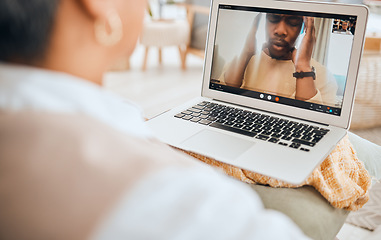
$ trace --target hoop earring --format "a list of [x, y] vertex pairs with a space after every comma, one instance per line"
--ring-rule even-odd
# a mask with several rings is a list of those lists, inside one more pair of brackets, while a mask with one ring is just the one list
[[[94, 26], [95, 32], [95, 37], [98, 43], [104, 46], [112, 46], [116, 44], [122, 39], [123, 33], [123, 27], [122, 22], [120, 17], [116, 11], [113, 11], [108, 14], [106, 19], [104, 20], [98, 20], [96, 21]], [[107, 25], [109, 26], [110, 30], [108, 33], [107, 29]]]

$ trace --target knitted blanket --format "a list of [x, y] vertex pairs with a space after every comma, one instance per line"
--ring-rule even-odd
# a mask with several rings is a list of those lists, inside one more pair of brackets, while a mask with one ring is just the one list
[[252, 184], [256, 183], [278, 188], [282, 187], [287, 188], [296, 188], [304, 185], [308, 185], [312, 186], [335, 207], [353, 211], [360, 209], [369, 199], [369, 190], [371, 183], [371, 178], [364, 165], [357, 157], [352, 145], [347, 136], [340, 141], [336, 147], [322, 163], [312, 173], [302, 184], [298, 185], [290, 184], [282, 181], [249, 171], [238, 168], [192, 152], [182, 151], [212, 166], [220, 169], [227, 174], [241, 181]]

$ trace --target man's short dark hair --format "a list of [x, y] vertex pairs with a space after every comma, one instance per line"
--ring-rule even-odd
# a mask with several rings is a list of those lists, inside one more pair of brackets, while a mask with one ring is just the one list
[[61, 0], [0, 0], [0, 61], [12, 62], [34, 63], [43, 59], [50, 41], [49, 42], [58, 5]]

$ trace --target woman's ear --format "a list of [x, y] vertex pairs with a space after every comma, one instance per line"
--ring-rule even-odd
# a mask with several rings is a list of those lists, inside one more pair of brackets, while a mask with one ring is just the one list
[[114, 10], [116, 6], [115, 5], [113, 0], [73, 0], [78, 2], [85, 13], [91, 18], [95, 20], [100, 19], [105, 19], [107, 16], [108, 12], [110, 12], [110, 10]]

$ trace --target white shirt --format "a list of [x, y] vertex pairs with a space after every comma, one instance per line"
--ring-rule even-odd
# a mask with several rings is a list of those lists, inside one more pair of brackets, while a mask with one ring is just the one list
[[45, 111], [61, 113], [82, 113], [93, 117], [121, 131], [140, 137], [147, 137], [152, 136], [150, 132], [145, 125], [140, 109], [135, 105], [107, 91], [96, 85], [82, 79], [67, 74], [35, 68], [14, 65], [0, 64], [0, 109], [7, 110], [26, 110]]
[[[148, 176], [135, 185], [132, 191], [128, 191], [93, 235], [93, 240], [152, 239], [161, 239], [165, 240], [174, 239], [274, 239], [307, 239], [294, 223], [287, 217], [281, 213], [270, 210], [265, 210], [259, 198], [254, 191], [244, 184], [230, 178], [210, 168], [201, 165], [195, 168], [185, 169], [172, 168], [171, 166]], [[0, 110], [24, 110], [87, 114], [113, 127], [129, 134], [141, 137], [152, 137], [145, 124], [137, 107], [91, 83], [67, 74], [43, 70], [34, 68], [0, 64]]]
[[107, 219], [104, 225], [97, 230], [94, 240], [109, 240], [144, 239], [167, 240], [175, 239], [182, 240], [214, 239], [223, 240], [231, 240], [235, 239], [244, 240], [254, 239], [259, 240], [292, 240], [307, 239], [294, 223], [282, 213], [272, 210], [265, 210], [260, 199], [254, 191], [244, 184], [226, 177], [210, 168], [200, 167], [187, 170], [172, 169], [170, 168], [151, 176], [138, 184], [133, 191], [125, 195]]

